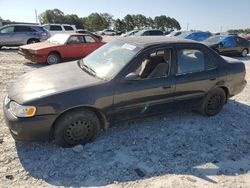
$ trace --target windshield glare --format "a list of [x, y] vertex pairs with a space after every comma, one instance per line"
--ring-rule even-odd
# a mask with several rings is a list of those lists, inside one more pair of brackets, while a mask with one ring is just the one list
[[69, 37], [69, 35], [61, 34], [57, 34], [53, 36], [48, 39], [47, 42], [59, 44], [65, 44]]
[[119, 73], [135, 55], [139, 52], [140, 48], [133, 45], [128, 44], [123, 41], [116, 40], [109, 43], [108, 43], [95, 51], [83, 59], [82, 63], [92, 69], [96, 74], [99, 77], [109, 80], [111, 79]]

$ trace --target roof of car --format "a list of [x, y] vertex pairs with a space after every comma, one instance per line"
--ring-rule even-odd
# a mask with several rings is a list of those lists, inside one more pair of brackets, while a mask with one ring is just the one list
[[135, 46], [145, 47], [158, 44], [175, 43], [198, 43], [196, 42], [191, 40], [175, 37], [157, 36], [133, 36], [135, 37], [130, 37], [120, 38], [117, 40], [121, 40], [127, 43], [137, 45]]

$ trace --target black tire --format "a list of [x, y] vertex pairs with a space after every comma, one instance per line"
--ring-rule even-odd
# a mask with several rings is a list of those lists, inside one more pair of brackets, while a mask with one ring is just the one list
[[39, 42], [39, 40], [37, 39], [29, 39], [27, 42], [27, 44], [31, 44]]
[[56, 64], [60, 62], [60, 56], [56, 53], [50, 53], [47, 58], [46, 60], [47, 64], [51, 65]]
[[226, 102], [226, 95], [225, 91], [221, 88], [216, 88], [209, 92], [204, 98], [200, 107], [200, 113], [207, 116], [213, 116], [217, 114], [221, 111], [223, 107]]
[[75, 145], [84, 144], [85, 144], [95, 139], [98, 135], [100, 131], [100, 122], [98, 118], [94, 112], [86, 109], [82, 110], [83, 109], [79, 110], [73, 110], [65, 114], [56, 122], [55, 127], [54, 135], [55, 139], [55, 143], [63, 147], [70, 147]]
[[242, 57], [246, 57], [248, 53], [248, 48], [247, 50], [246, 48], [242, 50], [241, 55]]
[[2, 46], [0, 46], [0, 51], [2, 48]]

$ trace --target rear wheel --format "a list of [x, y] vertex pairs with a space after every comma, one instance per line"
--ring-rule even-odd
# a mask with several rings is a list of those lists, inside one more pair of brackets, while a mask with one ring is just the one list
[[56, 64], [60, 62], [60, 56], [56, 53], [50, 53], [47, 58], [47, 62], [49, 65]]
[[226, 95], [223, 89], [219, 88], [216, 88], [209, 92], [203, 100], [203, 101], [200, 107], [200, 113], [207, 116], [213, 116], [219, 113], [222, 109], [226, 101]]
[[83, 110], [73, 110], [68, 113], [67, 113], [56, 122], [54, 135], [56, 144], [57, 144], [64, 147], [68, 147], [80, 144], [85, 144], [91, 141], [96, 138], [96, 137], [99, 133], [100, 129], [100, 122], [98, 118], [95, 113], [89, 110], [85, 109]]
[[248, 53], [248, 49], [243, 49], [241, 53], [242, 58], [243, 57], [246, 57]]

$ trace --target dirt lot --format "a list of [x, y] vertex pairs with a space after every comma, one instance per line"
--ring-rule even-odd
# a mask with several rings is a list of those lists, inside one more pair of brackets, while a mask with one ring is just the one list
[[[85, 187], [99, 186], [116, 187], [186, 187], [250, 187], [250, 143], [249, 139], [250, 131], [250, 88], [249, 83], [243, 93], [231, 99], [220, 114], [214, 117], [204, 117], [193, 112], [183, 111], [145, 119], [120, 123], [101, 136], [93, 143], [73, 148], [63, 149], [49, 143], [15, 143], [11, 136], [4, 122], [2, 108], [0, 108], [0, 187], [45, 187], [62, 186]], [[43, 67], [43, 65], [32, 64], [17, 54], [15, 49], [5, 49], [0, 51], [0, 99], [1, 105], [6, 94], [7, 85], [26, 72]], [[250, 55], [244, 61], [247, 68], [247, 80], [250, 84]]]

